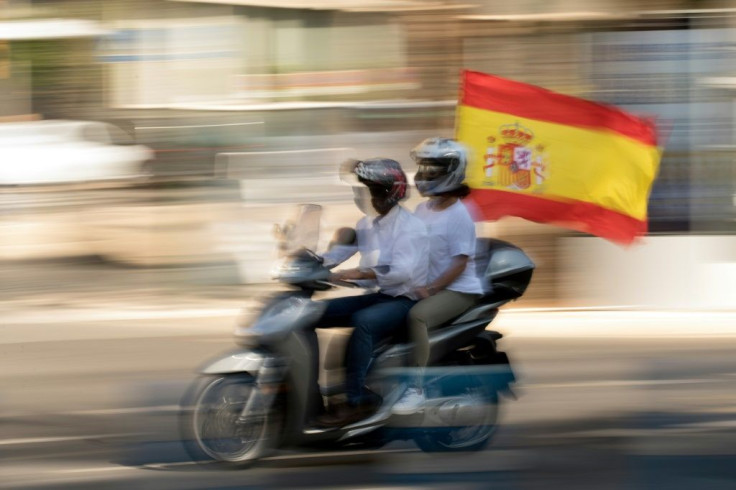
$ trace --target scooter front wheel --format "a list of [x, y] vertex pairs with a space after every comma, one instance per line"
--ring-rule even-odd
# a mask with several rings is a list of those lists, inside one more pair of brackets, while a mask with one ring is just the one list
[[250, 397], [259, 389], [250, 375], [243, 374], [204, 377], [192, 386], [182, 404], [180, 424], [184, 446], [194, 461], [214, 461], [241, 466], [245, 466], [265, 456], [272, 447], [273, 426], [270, 411], [263, 415], [243, 418], [243, 410]]

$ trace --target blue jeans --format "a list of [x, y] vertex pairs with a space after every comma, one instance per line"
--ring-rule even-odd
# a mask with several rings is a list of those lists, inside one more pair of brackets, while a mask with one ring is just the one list
[[374, 347], [380, 341], [406, 326], [407, 314], [416, 302], [406, 297], [394, 297], [380, 293], [372, 293], [359, 296], [354, 296], [327, 300], [327, 307], [322, 317], [317, 323], [316, 328], [343, 327], [355, 327], [349, 340], [345, 357], [346, 377], [346, 393], [349, 403], [355, 405], [360, 404], [364, 399], [363, 389]]

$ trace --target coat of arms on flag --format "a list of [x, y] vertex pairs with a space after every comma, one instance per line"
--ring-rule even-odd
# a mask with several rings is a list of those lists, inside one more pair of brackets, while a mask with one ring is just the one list
[[511, 189], [526, 189], [533, 188], [540, 191], [545, 178], [547, 167], [545, 149], [544, 145], [534, 141], [534, 132], [518, 123], [501, 125], [495, 133], [487, 137], [487, 147], [484, 156], [484, 185], [491, 186], [497, 185]]
[[456, 137], [472, 150], [466, 180], [472, 191], [469, 198], [481, 212], [480, 219], [493, 220], [505, 216], [517, 216], [534, 221], [554, 224], [589, 233], [620, 243], [629, 243], [647, 231], [647, 200], [660, 160], [656, 129], [650, 121], [634, 116], [614, 107], [556, 93], [534, 86], [477, 72], [464, 71], [457, 115]]

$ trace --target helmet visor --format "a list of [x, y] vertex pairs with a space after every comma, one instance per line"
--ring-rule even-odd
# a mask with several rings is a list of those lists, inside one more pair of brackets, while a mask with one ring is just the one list
[[448, 162], [437, 159], [421, 159], [418, 163], [417, 172], [415, 176], [415, 180], [430, 181], [441, 177], [447, 174], [448, 170]]

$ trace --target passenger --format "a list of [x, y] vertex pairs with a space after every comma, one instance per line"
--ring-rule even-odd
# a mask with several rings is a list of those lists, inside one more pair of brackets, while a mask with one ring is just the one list
[[482, 283], [475, 270], [474, 260], [476, 243], [475, 225], [468, 210], [461, 200], [469, 194], [469, 188], [464, 184], [467, 155], [465, 148], [454, 140], [436, 137], [425, 140], [412, 150], [411, 156], [418, 166], [414, 184], [422, 195], [430, 198], [418, 205], [414, 214], [426, 224], [429, 236], [429, 272], [427, 285], [417, 290], [416, 295], [420, 300], [409, 312], [409, 327], [414, 346], [414, 363], [419, 373], [392, 410], [394, 414], [405, 415], [413, 413], [421, 408], [426, 400], [422, 385], [423, 372], [429, 361], [429, 336], [428, 332], [457, 317], [475, 304], [483, 294]]

